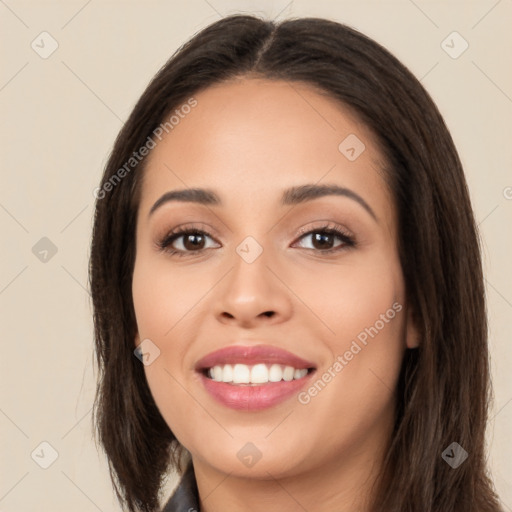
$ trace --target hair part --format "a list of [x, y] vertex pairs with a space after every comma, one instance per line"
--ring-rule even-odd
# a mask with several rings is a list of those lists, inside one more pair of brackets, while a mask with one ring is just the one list
[[[144, 143], [169, 112], [206, 87], [237, 78], [260, 78], [305, 83], [348, 107], [373, 132], [386, 162], [384, 172], [398, 212], [399, 254], [405, 281], [408, 307], [413, 310], [421, 337], [420, 348], [406, 350], [399, 379], [395, 427], [371, 504], [372, 512], [395, 510], [417, 512], [497, 512], [501, 510], [485, 466], [485, 434], [490, 388], [485, 299], [479, 240], [463, 170], [453, 142], [440, 113], [427, 92], [407, 68], [379, 44], [354, 29], [336, 22], [317, 18], [290, 19], [277, 23], [245, 15], [232, 15], [210, 25], [179, 48], [148, 85], [116, 139], [101, 181], [102, 187]], [[136, 249], [135, 234], [137, 212], [146, 158], [96, 204], [89, 268], [94, 315], [94, 330], [99, 376], [93, 418], [99, 441], [107, 455], [111, 477], [118, 500], [132, 512], [159, 510], [163, 478], [170, 466], [182, 474], [185, 452], [163, 419], [150, 393], [141, 363], [132, 355], [137, 331], [131, 288]], [[470, 453], [467, 461], [454, 470], [440, 456], [454, 440]]]

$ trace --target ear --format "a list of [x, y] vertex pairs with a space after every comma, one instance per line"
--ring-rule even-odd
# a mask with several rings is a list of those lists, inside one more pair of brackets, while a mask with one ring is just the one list
[[137, 332], [135, 336], [134, 342], [134, 346], [137, 347], [140, 343], [140, 336], [138, 332]]
[[418, 326], [418, 320], [414, 310], [409, 306], [407, 308], [407, 315], [405, 329], [405, 339], [407, 348], [411, 349], [414, 348], [418, 348], [420, 345], [420, 334]]

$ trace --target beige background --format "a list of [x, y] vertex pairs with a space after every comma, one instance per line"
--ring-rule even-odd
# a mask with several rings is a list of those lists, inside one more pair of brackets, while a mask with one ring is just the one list
[[[247, 11], [281, 19], [292, 16], [321, 16], [348, 23], [382, 43], [409, 67], [432, 95], [446, 119], [464, 164], [484, 244], [490, 330], [490, 343], [495, 392], [489, 431], [490, 463], [495, 482], [507, 510], [512, 510], [512, 382], [509, 369], [512, 364], [512, 272], [510, 267], [512, 210], [512, 65], [512, 0], [447, 1], [409, 0], [386, 1], [263, 1], [193, 0], [188, 2], [79, 0], [62, 2], [0, 0], [1, 67], [0, 78], [2, 186], [0, 192], [0, 220], [3, 244], [0, 277], [0, 303], [2, 334], [0, 417], [0, 512], [41, 510], [120, 511], [113, 497], [106, 463], [93, 444], [90, 422], [95, 379], [92, 363], [92, 323], [87, 281], [87, 267], [93, 209], [93, 195], [115, 136], [151, 77], [178, 47], [201, 28], [229, 13]], [[467, 50], [454, 60], [440, 43], [455, 30], [470, 44]], [[46, 440], [59, 454], [48, 470], [35, 463], [51, 462], [51, 449], [39, 444]], [[52, 49], [50, 36], [38, 36], [46, 30], [59, 46], [47, 59], [39, 55]], [[462, 40], [451, 38], [452, 52], [461, 49]], [[46, 253], [48, 241], [38, 242], [46, 236], [58, 251]]]

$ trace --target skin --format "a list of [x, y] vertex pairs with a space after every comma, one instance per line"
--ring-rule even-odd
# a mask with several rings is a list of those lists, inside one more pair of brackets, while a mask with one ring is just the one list
[[[405, 287], [397, 249], [397, 221], [395, 207], [382, 170], [383, 159], [371, 132], [345, 107], [307, 85], [247, 78], [213, 86], [195, 95], [197, 106], [151, 151], [144, 176], [136, 230], [137, 253], [133, 277], [133, 297], [138, 328], [135, 345], [148, 338], [160, 349], [160, 356], [144, 370], [158, 408], [176, 437], [191, 452], [203, 511], [278, 511], [303, 508], [309, 511], [366, 511], [365, 498], [378, 470], [394, 419], [394, 393], [405, 348], [417, 346], [418, 335], [405, 300]], [[359, 333], [374, 324], [396, 302], [403, 307], [308, 404], [300, 404], [296, 395], [274, 407], [255, 412], [233, 410], [215, 401], [204, 389], [193, 365], [206, 354], [229, 345], [274, 344], [316, 364], [318, 377], [348, 350]], [[280, 206], [282, 189], [308, 183], [333, 183], [356, 192], [372, 207], [377, 221], [357, 202], [344, 196], [326, 196], [293, 206]], [[358, 245], [324, 255], [309, 234], [301, 237], [299, 230], [321, 228], [326, 220], [352, 234]], [[149, 216], [150, 207], [167, 191], [193, 187], [214, 188], [224, 203], [220, 207], [168, 201]], [[175, 249], [190, 250], [183, 258], [158, 250], [157, 244], [170, 230], [184, 224], [209, 232], [200, 255], [181, 237], [173, 243]], [[367, 147], [355, 161], [350, 161], [337, 148], [349, 134], [355, 134]], [[235, 250], [246, 236], [252, 236], [264, 250], [250, 265]], [[241, 463], [236, 453], [249, 441], [263, 454], [252, 468]], [[342, 242], [334, 237], [331, 248]]]

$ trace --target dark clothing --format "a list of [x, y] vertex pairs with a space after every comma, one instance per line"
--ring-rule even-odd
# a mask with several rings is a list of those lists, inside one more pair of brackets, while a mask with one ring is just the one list
[[190, 461], [178, 485], [171, 496], [169, 500], [165, 505], [161, 512], [199, 512], [199, 499], [197, 485], [193, 468], [192, 462]]

